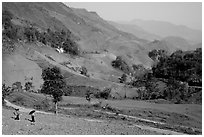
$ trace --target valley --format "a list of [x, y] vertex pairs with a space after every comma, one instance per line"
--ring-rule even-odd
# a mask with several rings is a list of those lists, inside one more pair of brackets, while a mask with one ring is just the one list
[[[7, 135], [67, 135], [69, 134], [76, 135], [157, 135], [202, 134], [202, 41], [200, 41], [200, 32], [185, 27], [181, 27], [166, 23], [135, 20], [128, 23], [118, 23], [106, 20], [100, 17], [96, 12], [83, 9], [70, 7], [63, 3], [42, 2], [28, 2], [24, 3], [20, 2], [2, 2], [2, 44], [2, 134]], [[32, 109], [36, 110], [36, 121], [34, 125], [30, 124], [28, 118], [28, 114]], [[20, 122], [12, 119], [14, 108], [20, 108]], [[161, 31], [166, 31], [162, 33], [156, 30], [160, 23]], [[171, 32], [165, 26], [170, 26]], [[185, 37], [181, 36], [186, 33]]]

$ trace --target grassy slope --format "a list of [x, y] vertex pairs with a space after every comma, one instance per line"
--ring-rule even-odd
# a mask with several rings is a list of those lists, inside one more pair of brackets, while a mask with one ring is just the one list
[[[84, 63], [87, 63], [90, 65], [94, 63], [93, 59], [83, 58], [74, 59], [64, 54], [60, 54], [55, 51], [52, 48], [41, 45], [43, 44], [37, 43], [28, 44], [22, 43], [17, 43], [18, 47], [14, 55], [4, 55], [3, 57], [5, 61], [3, 61], [3, 72], [5, 72], [6, 77], [2, 77], [5, 78], [9, 77], [12, 78], [14, 74], [15, 75], [19, 76], [12, 79], [11, 84], [17, 81], [21, 80], [23, 86], [24, 86], [25, 80], [25, 76], [29, 76], [26, 72], [27, 72], [31, 73], [30, 77], [34, 77], [33, 84], [35, 86], [38, 84], [38, 89], [43, 82], [41, 78], [42, 69], [53, 65], [57, 66], [61, 69], [62, 73], [66, 79], [67, 84], [81, 86], [91, 86], [96, 88], [103, 89], [107, 87], [111, 87], [115, 89], [114, 92], [119, 92], [119, 95], [120, 93], [122, 98], [125, 94], [126, 91], [131, 96], [127, 96], [129, 97], [136, 96], [133, 94], [131, 94], [136, 92], [134, 89], [130, 89], [125, 87], [124, 88], [122, 84], [115, 83], [110, 81], [106, 81], [110, 78], [110, 76], [114, 77], [115, 75], [115, 81], [120, 76], [118, 72], [106, 65], [111, 62], [107, 60], [110, 57], [103, 57], [103, 53], [101, 57], [95, 57], [95, 64], [96, 68], [95, 75], [89, 78], [77, 73], [70, 69], [58, 63], [60, 63], [68, 61], [70, 61], [74, 64], [76, 64], [80, 66]], [[6, 65], [4, 64], [9, 64], [13, 65], [13, 64], [11, 62], [17, 63], [14, 65], [19, 66], [15, 69], [15, 67]], [[39, 70], [37, 74], [36, 71], [30, 71], [34, 69], [35, 70], [34, 66], [38, 68]], [[10, 71], [13, 73], [8, 73], [9, 68], [13, 69], [16, 71]], [[104, 64], [101, 65], [99, 61], [103, 60]], [[50, 56], [53, 60], [50, 59], [46, 56]], [[104, 77], [105, 80], [100, 79]], [[15, 58], [12, 56], [16, 56]], [[29, 71], [28, 70], [28, 68], [30, 68]], [[91, 68], [92, 70], [95, 68]], [[82, 60], [82, 62], [79, 61]], [[98, 75], [98, 77], [95, 76]], [[18, 73], [21, 72], [23, 73]]]

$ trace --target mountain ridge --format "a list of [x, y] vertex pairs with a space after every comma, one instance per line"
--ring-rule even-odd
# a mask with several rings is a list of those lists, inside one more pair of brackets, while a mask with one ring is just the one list
[[147, 20], [135, 19], [134, 20], [127, 22], [120, 22], [124, 24], [129, 24], [136, 25], [142, 28], [146, 31], [160, 36], [162, 37], [173, 36], [178, 36], [187, 39], [190, 43], [194, 44], [202, 42], [202, 32], [200, 30], [196, 30], [183, 25], [176, 25], [172, 23], [164, 21], [151, 20]]

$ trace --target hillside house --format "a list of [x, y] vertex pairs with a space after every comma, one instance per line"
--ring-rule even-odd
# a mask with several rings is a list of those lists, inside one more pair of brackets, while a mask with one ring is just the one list
[[64, 49], [61, 47], [62, 48], [58, 48], [60, 47], [56, 48], [56, 51], [59, 53], [64, 53]]

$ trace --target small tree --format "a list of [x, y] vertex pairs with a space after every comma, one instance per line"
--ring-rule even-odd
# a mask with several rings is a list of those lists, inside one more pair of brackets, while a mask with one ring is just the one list
[[59, 69], [60, 68], [54, 67], [52, 68], [48, 68], [43, 70], [42, 75], [42, 77], [44, 81], [41, 91], [41, 93], [44, 93], [52, 96], [53, 97], [53, 101], [55, 104], [55, 112], [57, 115], [57, 103], [62, 100], [63, 90], [63, 89], [65, 85], [65, 83], [64, 78]]
[[6, 29], [12, 26], [11, 19], [13, 18], [13, 14], [9, 11], [7, 10], [3, 10], [2, 13], [2, 26], [6, 27], [4, 28]]

